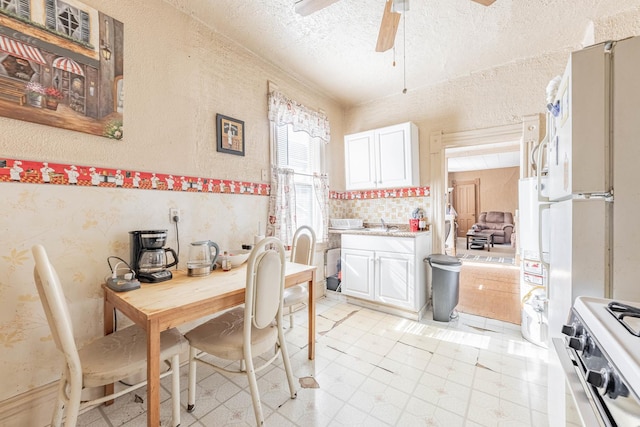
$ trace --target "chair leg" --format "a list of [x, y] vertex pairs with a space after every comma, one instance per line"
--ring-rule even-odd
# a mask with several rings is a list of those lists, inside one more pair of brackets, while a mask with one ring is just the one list
[[180, 383], [179, 360], [179, 355], [177, 354], [172, 357], [171, 361], [172, 377], [172, 422], [173, 427], [178, 427], [180, 424]]
[[69, 381], [69, 395], [66, 407], [65, 427], [75, 427], [77, 423], [81, 402], [82, 384], [82, 378], [74, 378], [73, 373]]
[[53, 414], [51, 426], [54, 427], [59, 427], [62, 425], [62, 421], [64, 409], [66, 381], [64, 374], [59, 381], [57, 396]]
[[264, 425], [264, 419], [257, 384], [253, 362], [251, 358], [245, 356], [246, 371], [248, 379], [253, 403], [256, 420], [257, 425], [260, 426]]
[[286, 345], [286, 341], [284, 337], [284, 333], [280, 325], [278, 328], [278, 335], [280, 350], [282, 356], [286, 374], [290, 390], [291, 399], [295, 399], [297, 396], [297, 392], [295, 388], [295, 385], [293, 373]]
[[195, 408], [196, 381], [196, 359], [197, 349], [191, 346], [189, 352], [189, 363], [188, 386], [188, 398], [187, 411], [192, 413]]

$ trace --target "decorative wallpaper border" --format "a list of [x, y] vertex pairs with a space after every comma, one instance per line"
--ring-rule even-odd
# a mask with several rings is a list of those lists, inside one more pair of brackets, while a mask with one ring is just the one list
[[410, 187], [386, 189], [377, 189], [353, 191], [341, 192], [331, 191], [329, 195], [330, 199], [346, 200], [369, 199], [398, 198], [425, 197], [430, 195], [430, 187], [426, 186], [421, 187]]
[[268, 196], [270, 192], [270, 185], [265, 183], [256, 183], [243, 181], [176, 175], [151, 172], [133, 171], [118, 169], [89, 166], [80, 166], [72, 164], [51, 163], [44, 161], [31, 161], [14, 159], [0, 158], [0, 182], [18, 182], [40, 184], [46, 184], [69, 185], [150, 190], [217, 193]]
[[[150, 190], [236, 194], [270, 196], [270, 184], [233, 180], [176, 175], [152, 172], [134, 171], [90, 166], [14, 159], [0, 157], [0, 182], [17, 182], [39, 184], [69, 185]], [[379, 189], [352, 191], [329, 191], [329, 200], [358, 200], [391, 198], [395, 199], [430, 196], [430, 186], [408, 187], [388, 189]]]

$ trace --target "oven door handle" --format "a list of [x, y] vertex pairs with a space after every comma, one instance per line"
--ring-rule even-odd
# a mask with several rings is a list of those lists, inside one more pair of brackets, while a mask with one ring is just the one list
[[584, 426], [604, 426], [609, 427], [613, 425], [607, 420], [597, 415], [597, 410], [593, 407], [588, 386], [577, 371], [577, 368], [570, 357], [564, 340], [560, 338], [551, 338], [562, 367], [579, 415]]

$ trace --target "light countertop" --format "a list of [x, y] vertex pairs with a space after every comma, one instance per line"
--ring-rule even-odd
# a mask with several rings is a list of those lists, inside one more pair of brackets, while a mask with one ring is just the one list
[[329, 233], [334, 234], [370, 235], [375, 236], [402, 237], [408, 237], [413, 238], [419, 235], [430, 233], [429, 230], [413, 232], [406, 228], [401, 227], [399, 228], [390, 227], [390, 230], [385, 230], [379, 227], [371, 227], [373, 228], [350, 229], [337, 229], [329, 228]]

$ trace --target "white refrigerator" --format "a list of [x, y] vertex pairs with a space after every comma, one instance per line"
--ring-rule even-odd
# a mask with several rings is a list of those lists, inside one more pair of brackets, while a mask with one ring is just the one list
[[540, 196], [544, 197], [548, 195], [548, 185], [546, 175], [538, 181], [537, 177], [524, 178], [519, 181], [519, 213], [517, 242], [521, 259], [520, 266], [520, 298], [522, 303], [521, 322], [521, 331], [524, 338], [533, 343], [543, 347], [547, 347], [548, 335], [548, 322], [546, 288], [548, 279], [548, 270], [545, 265], [549, 258], [549, 235], [547, 231], [549, 226], [549, 219], [548, 210], [540, 210], [541, 206], [548, 205], [540, 202]]
[[[566, 321], [575, 298], [582, 295], [634, 301], [640, 301], [640, 228], [637, 217], [640, 211], [640, 188], [635, 177], [640, 171], [640, 37], [635, 37], [614, 42], [600, 44], [572, 53], [558, 89], [552, 110], [555, 116], [552, 121], [554, 137], [549, 140], [547, 154], [549, 186], [549, 276], [547, 286], [549, 338], [561, 336], [561, 327]], [[565, 418], [564, 377], [552, 360], [549, 367], [549, 420], [561, 421]]]
[[549, 241], [549, 276], [548, 287], [550, 336], [561, 336], [560, 330], [576, 297], [582, 295], [640, 301], [640, 257], [637, 253], [640, 234], [637, 217], [640, 210], [640, 189], [635, 179], [640, 169], [640, 36], [615, 42], [600, 44], [572, 53], [558, 89], [555, 101], [557, 113], [552, 122], [554, 137], [548, 141], [548, 166], [550, 212]]

